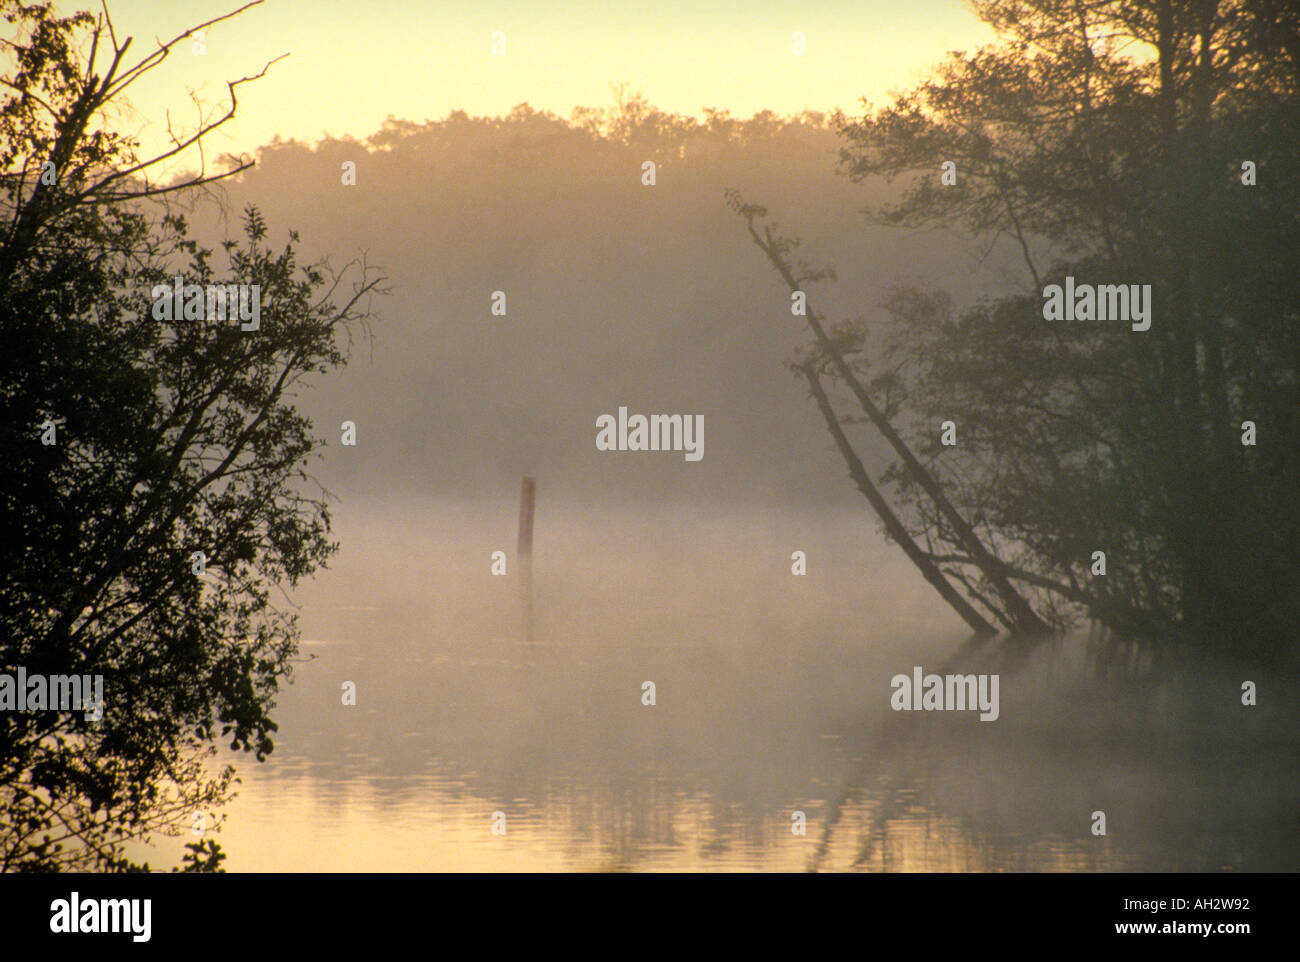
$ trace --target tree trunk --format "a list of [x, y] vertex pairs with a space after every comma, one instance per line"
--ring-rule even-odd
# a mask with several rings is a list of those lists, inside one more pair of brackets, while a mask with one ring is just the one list
[[901, 546], [904, 552], [941, 596], [974, 631], [982, 635], [997, 635], [997, 630], [958, 592], [939, 569], [916, 544], [872, 481], [843, 431], [811, 362], [798, 366], [808, 382], [814, 398], [857, 486], [867, 499], [882, 522], [888, 535]]
[[[1030, 633], [1047, 632], [1049, 628], [1011, 584], [1005, 573], [1005, 564], [989, 552], [968, 523], [951, 503], [932, 474], [924, 468], [873, 401], [827, 336], [814, 311], [808, 306], [806, 319], [824, 353], [834, 366], [837, 374], [845, 380], [873, 424], [897, 452], [909, 474], [922, 488], [952, 526], [962, 547], [968, 552], [983, 574], [996, 591], [1017, 630]], [[766, 241], [755, 231], [752, 214], [747, 214], [748, 228], [755, 243], [769, 258], [792, 292], [801, 290], [789, 267], [775, 247], [769, 231]]]

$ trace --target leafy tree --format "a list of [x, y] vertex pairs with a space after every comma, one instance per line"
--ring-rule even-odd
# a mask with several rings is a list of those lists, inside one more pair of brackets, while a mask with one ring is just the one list
[[[853, 376], [881, 406], [956, 511], [946, 511], [930, 485], [901, 458], [881, 478], [927, 556], [1005, 624], [1010, 610], [992, 582], [1000, 572], [1030, 595], [1044, 620], [1061, 627], [1085, 613], [1122, 629], [1270, 650], [1290, 642], [1300, 607], [1300, 515], [1293, 496], [1300, 473], [1300, 330], [1296, 296], [1300, 267], [1300, 187], [1288, 171], [1300, 149], [1300, 16], [1294, 5], [1262, 0], [978, 0], [974, 8], [1001, 36], [994, 44], [950, 55], [933, 79], [858, 119], [841, 118], [843, 169], [854, 178], [903, 179], [901, 200], [876, 213], [888, 225], [961, 229], [985, 245], [1008, 237], [1025, 265], [1025, 286], [960, 311], [940, 289], [895, 289], [882, 300], [889, 323], [881, 332], [850, 324], [843, 333], [860, 346], [850, 358]], [[1043, 290], [1069, 276], [1088, 284], [1151, 284], [1153, 299], [1151, 330], [1135, 333], [1126, 321], [1045, 321]], [[933, 427], [946, 418], [960, 422], [960, 444], [944, 448]], [[977, 556], [959, 521], [969, 524], [995, 560]], [[818, 363], [829, 372], [838, 351], [820, 340]], [[1242, 446], [1243, 421], [1255, 422], [1259, 444]], [[1092, 573], [1094, 550], [1107, 553], [1105, 577]], [[943, 184], [940, 164], [954, 162], [957, 185]], [[1243, 183], [1245, 160], [1255, 165], [1257, 186]]]
[[225, 860], [226, 856], [221, 850], [220, 844], [211, 838], [195, 843], [186, 844], [187, 853], [182, 857], [183, 867], [179, 871], [184, 873], [195, 874], [223, 874], [226, 870], [220, 867], [221, 862]]
[[[339, 272], [297, 262], [294, 232], [278, 251], [267, 244], [268, 227], [253, 207], [245, 212], [243, 238], [209, 251], [187, 236], [187, 223], [165, 201], [248, 168], [246, 160], [161, 184], [150, 177], [156, 164], [182, 157], [234, 113], [238, 80], [229, 84], [230, 106], [158, 156], [140, 160], [136, 142], [112, 131], [105, 109], [185, 38], [225, 16], [190, 29], [128, 67], [129, 38], [119, 43], [107, 14], [57, 17], [49, 5], [6, 1], [0, 7], [12, 28], [0, 107], [0, 343], [0, 451], [0, 664], [7, 673], [103, 675], [104, 706], [100, 720], [76, 710], [0, 711], [0, 862], [5, 870], [130, 869], [124, 843], [171, 831], [196, 808], [216, 808], [231, 794], [234, 767], [213, 764], [218, 738], [263, 760], [273, 747], [272, 701], [298, 647], [295, 621], [272, 597], [323, 565], [334, 549], [324, 491], [311, 492], [307, 465], [321, 443], [293, 402], [295, 390], [346, 361], [349, 330], [366, 323], [365, 304], [381, 280], [361, 263]], [[256, 284], [260, 294], [260, 326], [242, 331], [239, 321], [155, 317], [153, 289], [180, 274], [186, 284]], [[213, 868], [221, 860], [215, 847], [187, 860]]]

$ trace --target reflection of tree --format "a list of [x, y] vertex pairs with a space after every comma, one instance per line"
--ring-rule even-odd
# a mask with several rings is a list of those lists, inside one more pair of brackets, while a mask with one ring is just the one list
[[[4, 399], [0, 468], [0, 665], [33, 673], [104, 675], [104, 718], [96, 722], [78, 711], [0, 712], [0, 867], [11, 869], [128, 868], [121, 843], [175, 828], [197, 808], [211, 809], [230, 794], [232, 768], [213, 773], [208, 761], [217, 738], [263, 758], [272, 748], [272, 698], [296, 649], [295, 621], [272, 603], [272, 592], [309, 574], [332, 553], [325, 499], [300, 492], [307, 458], [320, 444], [289, 400], [306, 377], [345, 363], [339, 339], [378, 282], [363, 267], [359, 281], [295, 262], [296, 236], [278, 253], [265, 246], [267, 227], [252, 207], [246, 213], [244, 239], [223, 244], [224, 268], [187, 236], [184, 217], [146, 204], [216, 181], [249, 166], [236, 160], [224, 173], [208, 173], [202, 161], [202, 138], [233, 115], [240, 79], [228, 85], [229, 107], [146, 160], [107, 122], [114, 100], [200, 28], [179, 35], [131, 65], [107, 15], [58, 17], [46, 6], [2, 4], [15, 29], [0, 107], [0, 172], [4, 225], [0, 259], [0, 397]], [[180, 273], [188, 284], [255, 284], [260, 292], [260, 328], [244, 332], [238, 323], [154, 319], [151, 292]], [[164, 185], [150, 179], [156, 164], [190, 156], [199, 151], [200, 173]], [[215, 844], [188, 859], [192, 871], [215, 867], [220, 860]], [[57, 423], [56, 444], [42, 444], [40, 424]]]
[[[1003, 714], [989, 725], [957, 712], [886, 712], [881, 727], [858, 751], [858, 765], [828, 802], [808, 864], [810, 871], [1058, 871], [1288, 869], [1293, 852], [1275, 841], [1292, 829], [1291, 786], [1276, 783], [1276, 753], [1239, 749], [1259, 744], [1259, 730], [1234, 724], [1239, 710], [1233, 699], [1214, 701], [1226, 662], [1157, 648], [1100, 630], [1047, 640], [1015, 636], [972, 640], [933, 673], [999, 673]], [[1089, 834], [1087, 812], [1108, 806], [1122, 799], [1129, 830], [1113, 844]], [[1294, 721], [1282, 715], [1268, 722], [1275, 734], [1294, 730]], [[1190, 791], [1202, 799], [1196, 807], [1179, 804]]]
[[[1282, 174], [1300, 146], [1300, 13], [1267, 0], [1201, 3], [1160, 0], [1066, 3], [1055, 0], [990, 0], [976, 5], [1004, 42], [950, 57], [933, 80], [859, 120], [841, 119], [844, 168], [854, 179], [907, 177], [903, 198], [878, 216], [902, 226], [963, 228], [989, 243], [1007, 236], [1021, 255], [1031, 287], [958, 312], [940, 291], [896, 290], [881, 305], [893, 323], [875, 338], [861, 322], [848, 323], [801, 360], [880, 405], [886, 437], [895, 424], [912, 446], [882, 477], [912, 538], [979, 608], [1011, 628], [1021, 620], [1002, 577], [1031, 599], [1040, 618], [1061, 626], [1085, 613], [1120, 629], [1164, 633], [1179, 631], [1261, 649], [1281, 643], [1300, 614], [1300, 511], [1296, 507], [1300, 337], [1296, 309], [1300, 227], [1296, 179]], [[1043, 288], [1069, 276], [1090, 284], [1151, 284], [1154, 304], [1150, 330], [1135, 333], [1127, 321], [1044, 321]], [[948, 418], [960, 424], [959, 444], [943, 448], [936, 426]], [[760, 245], [782, 259], [790, 243], [768, 233]], [[1259, 445], [1242, 445], [1243, 421], [1255, 422]], [[941, 182], [940, 164], [956, 163], [956, 186]], [[1094, 572], [1094, 551], [1106, 552], [1105, 575]], [[1246, 160], [1257, 170], [1258, 186], [1247, 186]]]

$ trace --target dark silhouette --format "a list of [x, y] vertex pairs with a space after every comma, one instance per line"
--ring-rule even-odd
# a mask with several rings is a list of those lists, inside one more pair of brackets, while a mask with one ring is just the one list
[[[365, 318], [364, 302], [379, 282], [363, 267], [357, 280], [295, 261], [296, 234], [277, 252], [266, 246], [268, 228], [255, 208], [246, 210], [243, 241], [226, 241], [219, 256], [186, 238], [185, 219], [157, 203], [246, 169], [246, 162], [160, 185], [149, 178], [155, 163], [184, 153], [234, 114], [236, 89], [252, 77], [229, 83], [230, 107], [158, 157], [143, 159], [106, 121], [105, 108], [194, 31], [187, 31], [130, 65], [130, 38], [119, 41], [108, 15], [57, 17], [48, 7], [5, 2], [2, 13], [16, 28], [0, 111], [0, 342], [0, 451], [0, 663], [5, 673], [102, 675], [104, 704], [98, 721], [74, 705], [0, 714], [0, 870], [133, 869], [121, 845], [176, 826], [227, 798], [234, 770], [207, 768], [217, 738], [262, 758], [273, 749], [272, 699], [296, 649], [295, 620], [276, 605], [271, 593], [312, 573], [334, 550], [324, 492], [310, 493], [305, 465], [320, 443], [289, 399], [305, 378], [345, 363], [341, 332]], [[189, 285], [237, 284], [261, 299], [256, 330], [235, 320], [158, 319], [151, 293], [178, 275]], [[186, 857], [187, 871], [215, 868], [222, 859], [215, 843]]]
[[[827, 332], [810, 309], [815, 344], [793, 366], [842, 381], [899, 458], [881, 477], [907, 530], [906, 539], [964, 589], [971, 602], [1010, 629], [1032, 630], [1036, 621], [1062, 628], [1087, 615], [1121, 631], [1274, 653], [1292, 645], [1300, 607], [1300, 514], [1293, 495], [1300, 477], [1300, 340], [1296, 308], [1300, 269], [1300, 197], [1288, 167], [1300, 148], [1300, 13], [1266, 0], [1190, 4], [1166, 0], [1065, 5], [1036, 0], [976, 4], [1005, 42], [951, 56], [931, 82], [856, 121], [841, 117], [843, 169], [854, 179], [906, 177], [903, 200], [876, 215], [887, 224], [965, 229], [986, 245], [1009, 238], [1022, 256], [1030, 286], [958, 311], [942, 291], [898, 288], [881, 300], [890, 322], [873, 328], [858, 320]], [[1115, 316], [1116, 295], [1090, 319], [1048, 319], [1051, 285], [1070, 289], [1090, 285], [1148, 285], [1147, 322]], [[792, 291], [827, 276], [824, 270], [795, 276], [785, 257], [794, 243], [753, 225], [766, 212], [732, 194], [733, 206]], [[936, 428], [947, 419], [960, 426], [960, 443], [945, 447]]]

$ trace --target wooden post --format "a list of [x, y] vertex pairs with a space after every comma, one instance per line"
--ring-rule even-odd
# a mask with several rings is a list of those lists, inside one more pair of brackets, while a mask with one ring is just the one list
[[520, 558], [531, 557], [533, 536], [533, 527], [535, 504], [535, 482], [533, 478], [526, 476], [522, 478], [521, 487], [520, 516], [517, 549]]
[[532, 644], [534, 631], [532, 573], [532, 558], [533, 528], [535, 508], [535, 480], [531, 477], [526, 476], [522, 478], [517, 552], [521, 581], [521, 598], [523, 627], [526, 641]]

